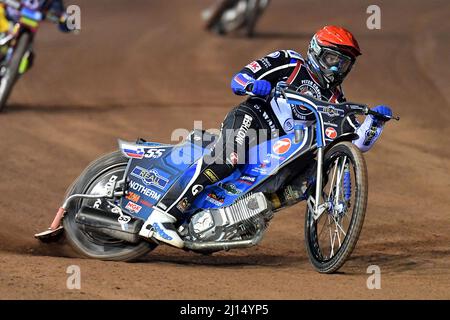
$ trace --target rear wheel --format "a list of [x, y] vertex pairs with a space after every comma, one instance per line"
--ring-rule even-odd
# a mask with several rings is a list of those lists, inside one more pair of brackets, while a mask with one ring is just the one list
[[31, 35], [28, 33], [23, 33], [19, 38], [10, 61], [6, 65], [2, 66], [0, 82], [0, 112], [3, 110], [12, 91], [12, 89], [19, 76], [19, 67], [23, 57], [28, 49], [31, 39]]
[[323, 195], [323, 201], [327, 204], [327, 208], [316, 221], [313, 213], [308, 206], [305, 218], [305, 238], [307, 251], [311, 262], [317, 271], [324, 273], [332, 273], [338, 270], [350, 256], [357, 243], [363, 224], [367, 203], [368, 191], [367, 168], [362, 154], [358, 148], [349, 142], [341, 142], [332, 147], [325, 155], [323, 169], [324, 178]]
[[[82, 206], [87, 206], [105, 210], [111, 210], [111, 205], [104, 199], [99, 198], [91, 200], [87, 199], [82, 199], [72, 202], [65, 215], [63, 221], [66, 237], [73, 248], [78, 252], [87, 257], [104, 260], [129, 261], [137, 258], [147, 253], [156, 247], [156, 244], [143, 241], [137, 244], [133, 244], [106, 236], [84, 230], [83, 226], [75, 222], [75, 216]], [[99, 194], [104, 192], [105, 186], [109, 182], [122, 180], [127, 165], [128, 159], [123, 156], [121, 152], [117, 151], [106, 155], [91, 163], [75, 182], [69, 189], [65, 197], [67, 197], [73, 194]], [[120, 200], [116, 198], [116, 203]]]

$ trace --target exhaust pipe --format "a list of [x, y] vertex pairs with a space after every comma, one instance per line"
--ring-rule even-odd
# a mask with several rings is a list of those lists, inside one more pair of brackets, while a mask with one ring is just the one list
[[75, 216], [75, 221], [79, 224], [83, 225], [85, 230], [109, 236], [116, 239], [132, 243], [137, 243], [141, 241], [139, 234], [139, 232], [143, 225], [144, 221], [127, 215], [118, 216], [117, 214], [110, 212], [89, 207], [83, 206]]
[[221, 250], [227, 251], [231, 249], [246, 248], [254, 246], [258, 244], [262, 240], [264, 233], [264, 228], [263, 223], [259, 223], [258, 231], [253, 238], [246, 240], [225, 241], [209, 242], [205, 242], [185, 241], [185, 248], [189, 249], [193, 251], [201, 252], [203, 251], [208, 252], [223, 251]]

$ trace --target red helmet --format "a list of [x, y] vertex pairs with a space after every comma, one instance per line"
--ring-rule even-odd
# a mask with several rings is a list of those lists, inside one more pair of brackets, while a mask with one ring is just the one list
[[345, 77], [351, 69], [356, 59], [361, 53], [358, 43], [352, 34], [344, 28], [335, 26], [325, 26], [316, 33], [311, 40], [308, 50], [307, 61], [311, 70], [317, 78], [322, 87], [331, 88], [341, 84]]

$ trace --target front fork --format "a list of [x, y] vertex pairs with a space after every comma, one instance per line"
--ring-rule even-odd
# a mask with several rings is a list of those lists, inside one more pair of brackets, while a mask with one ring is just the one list
[[317, 163], [316, 180], [316, 184], [315, 197], [310, 196], [308, 199], [308, 206], [309, 210], [313, 212], [313, 217], [316, 222], [322, 214], [328, 207], [328, 203], [323, 203], [322, 199], [323, 175], [323, 167], [324, 147], [318, 147], [317, 152]]

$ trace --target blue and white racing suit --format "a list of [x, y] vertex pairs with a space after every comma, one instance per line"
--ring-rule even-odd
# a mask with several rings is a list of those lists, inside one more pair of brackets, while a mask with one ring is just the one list
[[[272, 53], [258, 60], [251, 62], [233, 77], [231, 84], [232, 89], [234, 93], [240, 95], [245, 94], [247, 87], [256, 80], [267, 80], [274, 87], [278, 82], [283, 81], [298, 88], [299, 93], [311, 95], [314, 98], [333, 103], [341, 103], [346, 101], [341, 87], [329, 88], [325, 88], [321, 87], [309, 69], [308, 65], [300, 54], [292, 50], [280, 50]], [[314, 116], [311, 112], [300, 107], [284, 103], [282, 99], [277, 99], [277, 103], [270, 101], [270, 107], [266, 106], [266, 112], [273, 115], [272, 119], [277, 129], [284, 134], [295, 130], [291, 122], [307, 125], [314, 120]], [[359, 124], [357, 120], [354, 116], [349, 116], [346, 121], [345, 131], [352, 131], [358, 134], [359, 138], [353, 142], [361, 151], [365, 152], [369, 150], [380, 136], [383, 129], [384, 123], [370, 116], [366, 117], [363, 123]]]

